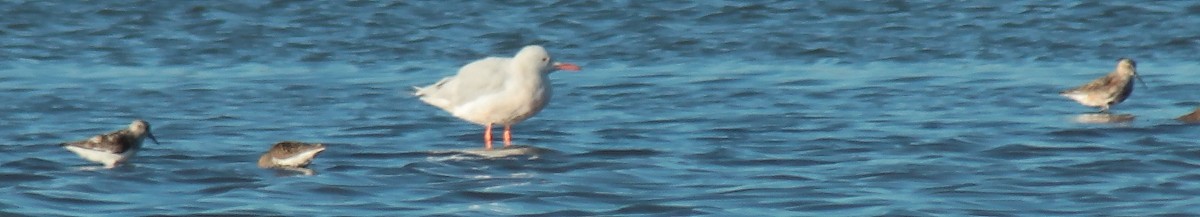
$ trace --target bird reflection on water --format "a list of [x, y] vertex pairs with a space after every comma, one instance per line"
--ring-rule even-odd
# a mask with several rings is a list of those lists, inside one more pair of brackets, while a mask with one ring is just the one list
[[1074, 117], [1073, 120], [1078, 123], [1096, 124], [1119, 123], [1127, 123], [1132, 122], [1135, 118], [1135, 116], [1131, 114], [1120, 114], [1098, 113], [1091, 113], [1087, 114], [1081, 114]]

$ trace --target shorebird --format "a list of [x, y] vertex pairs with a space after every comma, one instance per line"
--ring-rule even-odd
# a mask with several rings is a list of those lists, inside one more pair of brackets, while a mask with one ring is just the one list
[[1145, 86], [1136, 72], [1136, 63], [1132, 59], [1124, 58], [1119, 59], [1115, 70], [1103, 77], [1098, 78], [1082, 86], [1061, 92], [1060, 95], [1074, 100], [1086, 106], [1100, 108], [1100, 113], [1108, 113], [1110, 107], [1122, 102], [1130, 96], [1134, 88], [1133, 81], [1135, 78]]
[[1200, 123], [1200, 108], [1197, 108], [1196, 110], [1188, 114], [1178, 117], [1177, 120], [1188, 123]]
[[77, 154], [82, 158], [90, 161], [104, 164], [106, 168], [113, 168], [117, 165], [124, 162], [133, 157], [142, 146], [143, 140], [148, 137], [157, 144], [159, 144], [151, 132], [149, 124], [143, 120], [138, 119], [129, 124], [128, 129], [124, 129], [105, 134], [95, 136], [87, 140], [64, 143], [60, 144], [68, 150]]
[[548, 75], [557, 70], [577, 71], [581, 68], [575, 64], [554, 62], [543, 47], [535, 45], [523, 47], [513, 58], [489, 57], [472, 62], [460, 68], [457, 75], [444, 78], [434, 84], [424, 87], [414, 87], [416, 96], [426, 103], [442, 109], [461, 119], [484, 126], [484, 150], [492, 150], [492, 124], [500, 124], [504, 126], [503, 140], [506, 148], [511, 146], [511, 126], [537, 114], [550, 101], [551, 89]]
[[259, 168], [281, 168], [285, 169], [294, 168], [302, 168], [308, 166], [317, 155], [325, 150], [325, 145], [321, 144], [312, 144], [290, 141], [285, 141], [274, 144], [268, 151], [261, 155], [258, 161]]

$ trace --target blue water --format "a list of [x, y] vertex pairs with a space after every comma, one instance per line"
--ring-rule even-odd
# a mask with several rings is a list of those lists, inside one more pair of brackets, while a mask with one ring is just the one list
[[[0, 1], [0, 138], [0, 216], [168, 215], [264, 216], [575, 215], [736, 216], [893, 216], [1200, 215], [1200, 152], [1194, 127], [1171, 120], [1199, 106], [1200, 2], [943, 1], [677, 1], [402, 1]], [[485, 159], [446, 151], [480, 147], [481, 128], [455, 118], [410, 96], [410, 86], [431, 84], [463, 64], [487, 56], [509, 56], [528, 43], [545, 45], [558, 60], [580, 64], [584, 71], [554, 73], [554, 99], [543, 112], [515, 127], [515, 143], [540, 148], [541, 154]], [[1137, 117], [1128, 123], [1081, 123], [1076, 119], [1094, 110], [1056, 95], [1111, 71], [1118, 57], [1135, 58], [1146, 84], [1112, 111]], [[149, 121], [161, 145], [148, 144], [128, 165], [103, 171], [56, 145], [125, 127], [135, 117]], [[253, 163], [270, 144], [285, 140], [328, 143], [330, 148], [313, 162], [314, 176], [300, 176], [259, 169]]]

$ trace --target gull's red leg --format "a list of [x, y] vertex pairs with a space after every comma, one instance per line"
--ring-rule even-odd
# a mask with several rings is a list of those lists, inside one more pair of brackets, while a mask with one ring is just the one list
[[510, 147], [511, 145], [511, 126], [509, 125], [505, 125], [503, 138], [504, 140], [505, 147]]
[[492, 150], [492, 124], [490, 123], [486, 125], [486, 127], [484, 136], [485, 144], [485, 150]]

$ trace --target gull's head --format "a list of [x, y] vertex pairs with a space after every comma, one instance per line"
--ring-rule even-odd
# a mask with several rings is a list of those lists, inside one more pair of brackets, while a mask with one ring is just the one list
[[556, 62], [551, 58], [546, 49], [541, 46], [535, 45], [529, 45], [521, 49], [514, 57], [514, 61], [524, 64], [532, 64], [539, 72], [548, 73], [558, 70], [574, 71], [578, 71], [582, 68], [577, 65], [570, 63], [560, 62]]

